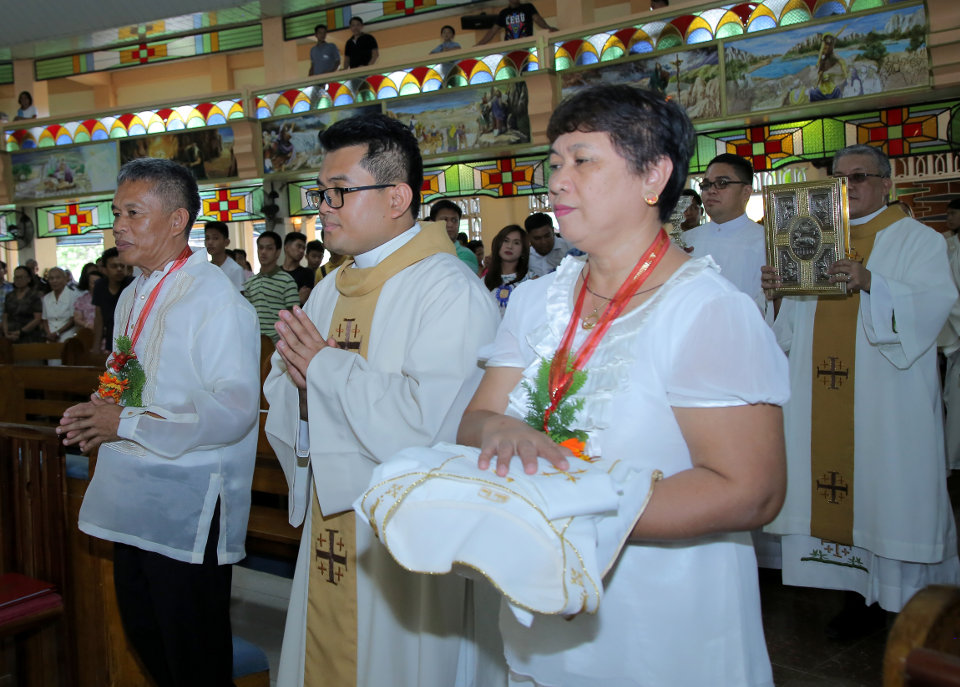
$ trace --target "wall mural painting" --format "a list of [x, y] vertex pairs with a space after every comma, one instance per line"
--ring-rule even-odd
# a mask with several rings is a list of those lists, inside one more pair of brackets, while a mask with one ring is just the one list
[[261, 122], [264, 174], [268, 174], [307, 169], [319, 169], [322, 157], [322, 150], [319, 143], [319, 135], [329, 126], [339, 120], [361, 114], [378, 113], [382, 112], [380, 103], [358, 107], [309, 113], [298, 116]]
[[113, 192], [119, 167], [116, 142], [111, 141], [91, 145], [23, 153], [11, 155], [11, 167], [14, 186], [14, 197], [19, 200], [42, 199], [68, 195], [75, 196], [105, 192]]
[[719, 56], [718, 49], [714, 46], [661, 55], [655, 58], [640, 59], [581, 70], [568, 70], [561, 73], [562, 96], [565, 97], [583, 88], [603, 84], [625, 84], [658, 91], [671, 98], [677, 98], [692, 119], [707, 119], [719, 117], [721, 113], [720, 103]]
[[408, 125], [415, 134], [423, 156], [435, 156], [482, 148], [500, 147], [529, 143], [531, 139], [528, 111], [528, 92], [524, 82], [506, 82], [498, 81], [480, 88], [447, 89], [422, 96], [395, 99], [388, 102], [388, 115]]
[[234, 137], [232, 127], [220, 127], [127, 139], [120, 141], [120, 151], [122, 164], [134, 159], [150, 157], [174, 160], [188, 168], [198, 180], [230, 178], [238, 176], [237, 163], [234, 153]]
[[828, 23], [724, 43], [727, 114], [740, 114], [928, 86], [930, 80], [925, 9], [921, 5], [855, 17], [845, 16]]

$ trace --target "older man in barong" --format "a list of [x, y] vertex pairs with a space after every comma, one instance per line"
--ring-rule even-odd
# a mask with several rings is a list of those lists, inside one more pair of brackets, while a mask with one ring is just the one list
[[97, 464], [79, 514], [79, 529], [92, 536], [114, 542], [114, 575], [119, 609], [125, 632], [158, 687], [232, 686], [232, 641], [229, 613], [232, 564], [243, 558], [256, 448], [259, 399], [259, 334], [256, 314], [222, 271], [188, 246], [188, 236], [201, 206], [196, 183], [187, 169], [168, 160], [139, 159], [122, 166], [113, 203], [113, 232], [121, 261], [138, 268], [140, 275], [123, 291], [117, 306], [113, 334], [116, 341], [99, 388], [89, 402], [68, 408], [58, 429], [66, 444], [88, 453], [99, 448]]

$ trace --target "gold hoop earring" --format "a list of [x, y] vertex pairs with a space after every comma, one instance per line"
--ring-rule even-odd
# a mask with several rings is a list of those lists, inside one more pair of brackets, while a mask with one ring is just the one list
[[648, 206], [654, 206], [658, 203], [659, 199], [659, 195], [654, 193], [654, 194], [646, 196], [644, 200]]

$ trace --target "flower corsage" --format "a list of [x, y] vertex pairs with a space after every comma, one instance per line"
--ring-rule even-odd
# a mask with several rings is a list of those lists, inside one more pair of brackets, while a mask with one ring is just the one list
[[145, 373], [132, 347], [132, 340], [126, 336], [119, 336], [116, 340], [113, 352], [107, 364], [107, 370], [99, 377], [98, 395], [104, 399], [112, 399], [119, 405], [137, 407], [142, 406], [142, 394], [145, 382]]
[[[586, 431], [569, 427], [584, 404], [583, 398], [573, 399], [573, 395], [582, 387], [588, 375], [584, 370], [574, 370], [572, 383], [554, 410], [544, 419], [551, 402], [549, 387], [551, 360], [543, 359], [538, 369], [535, 387], [527, 381], [522, 382], [528, 396], [528, 411], [524, 421], [539, 431], [544, 431], [555, 443], [568, 449], [579, 459], [590, 462], [591, 458], [584, 453], [588, 436]], [[572, 368], [568, 364], [568, 371]]]

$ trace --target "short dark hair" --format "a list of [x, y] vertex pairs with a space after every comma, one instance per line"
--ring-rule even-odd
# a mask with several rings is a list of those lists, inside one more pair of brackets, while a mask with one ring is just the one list
[[188, 218], [183, 235], [188, 235], [200, 211], [200, 199], [196, 181], [192, 173], [184, 166], [171, 160], [156, 158], [139, 158], [125, 163], [121, 168], [117, 178], [117, 187], [127, 182], [146, 181], [154, 183], [153, 191], [162, 202], [166, 211], [171, 212], [183, 207], [188, 213]]
[[701, 196], [697, 192], [692, 189], [686, 189], [681, 192], [681, 196], [690, 196], [697, 205], [701, 207], [703, 205]]
[[258, 244], [260, 240], [266, 238], [270, 239], [274, 242], [276, 250], [281, 250], [282, 246], [282, 240], [279, 233], [269, 230], [263, 232], [257, 237], [256, 241]]
[[530, 214], [524, 221], [524, 230], [529, 233], [531, 231], [548, 225], [552, 231], [554, 227], [552, 219], [546, 213], [539, 212]]
[[948, 210], [952, 209], [957, 210], [955, 209], [960, 209], [960, 197], [958, 197], [949, 202], [947, 206]]
[[673, 100], [666, 100], [662, 94], [625, 85], [602, 85], [579, 91], [564, 99], [552, 114], [547, 129], [547, 135], [551, 145], [560, 135], [577, 131], [606, 133], [617, 151], [637, 175], [641, 174], [653, 163], [665, 157], [672, 161], [673, 168], [671, 176], [661, 193], [658, 203], [660, 221], [666, 222], [673, 210], [689, 171], [689, 162], [695, 136], [693, 126], [683, 108]]
[[752, 185], [754, 172], [752, 164], [744, 158], [731, 153], [723, 153], [713, 158], [708, 164], [708, 168], [714, 164], [726, 164], [733, 167], [739, 181]]
[[441, 199], [432, 204], [430, 208], [429, 219], [430, 221], [434, 221], [441, 210], [452, 210], [456, 212], [459, 218], [462, 218], [462, 210], [459, 205], [447, 199]]
[[364, 24], [364, 21], [362, 17], [358, 16], [354, 16], [349, 20], [348, 24], [357, 21], [362, 25]]
[[312, 240], [306, 244], [306, 253], [308, 254], [312, 252], [321, 252], [321, 253], [325, 250], [324, 246], [322, 242], [318, 240]]
[[284, 246], [297, 240], [300, 240], [306, 242], [306, 235], [300, 232], [295, 231], [289, 232], [284, 236], [283, 242]]
[[29, 101], [28, 106], [33, 104], [33, 100], [32, 95], [29, 91], [24, 90], [19, 93], [17, 98], [18, 102], [23, 96], [27, 97]]
[[407, 184], [412, 192], [410, 208], [413, 219], [419, 215], [420, 195], [423, 182], [423, 163], [419, 147], [415, 137], [408, 127], [395, 119], [379, 113], [348, 117], [334, 123], [322, 132], [319, 137], [324, 151], [329, 152], [352, 146], [366, 145], [367, 151], [359, 164], [370, 173], [378, 184], [399, 182]]
[[116, 247], [112, 247], [105, 250], [102, 255], [101, 260], [105, 268], [109, 260], [113, 258], [119, 258], [119, 252]]
[[456, 32], [453, 26], [449, 25], [443, 25], [441, 28], [441, 34], [444, 29], [450, 29], [453, 35], [456, 35]]
[[211, 230], [215, 231], [221, 234], [225, 239], [229, 239], [229, 230], [228, 226], [225, 222], [217, 221], [210, 221], [205, 223], [204, 228], [204, 232]]
[[247, 255], [245, 249], [239, 248], [234, 248], [233, 251], [234, 255], [242, 255], [245, 259]]
[[320, 29], [328, 30], [328, 26], [325, 24], [321, 23], [316, 25], [314, 31], [314, 35]]

